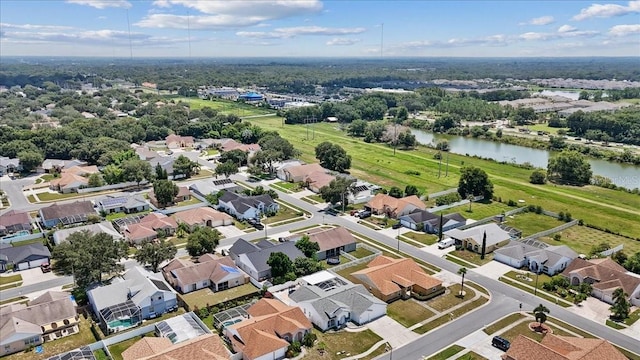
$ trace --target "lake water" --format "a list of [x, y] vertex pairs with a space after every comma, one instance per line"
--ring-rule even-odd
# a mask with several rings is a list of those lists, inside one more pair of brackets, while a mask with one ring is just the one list
[[[448, 140], [452, 153], [474, 155], [486, 158], [491, 158], [497, 161], [503, 161], [521, 164], [528, 162], [537, 167], [543, 168], [547, 167], [549, 157], [552, 152], [545, 150], [537, 149], [468, 137], [435, 134], [421, 130], [411, 129], [411, 132], [416, 136], [416, 140], [422, 144], [427, 144], [434, 143], [440, 140]], [[624, 164], [595, 159], [588, 159], [594, 175], [600, 175], [611, 179], [614, 184], [627, 188], [632, 189], [636, 187], [640, 187], [640, 166]]]

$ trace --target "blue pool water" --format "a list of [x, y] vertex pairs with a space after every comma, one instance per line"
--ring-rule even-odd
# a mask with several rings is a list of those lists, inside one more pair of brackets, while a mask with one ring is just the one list
[[125, 328], [130, 327], [135, 325], [135, 324], [131, 319], [127, 319], [125, 320], [115, 320], [108, 323], [108, 326], [111, 328], [123, 327]]

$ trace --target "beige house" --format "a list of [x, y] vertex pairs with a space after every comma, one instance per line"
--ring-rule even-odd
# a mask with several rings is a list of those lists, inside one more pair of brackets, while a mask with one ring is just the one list
[[76, 306], [71, 300], [68, 293], [50, 291], [31, 301], [27, 305], [21, 304], [14, 304], [0, 308], [0, 356], [11, 354], [39, 345], [44, 342], [51, 341], [67, 336], [79, 333], [79, 317], [76, 311]]
[[163, 274], [168, 283], [172, 285], [176, 290], [184, 294], [204, 288], [209, 287], [215, 292], [224, 290], [238, 286], [243, 285], [249, 281], [249, 277], [238, 269], [231, 258], [227, 257], [218, 258], [210, 254], [205, 254], [198, 259], [198, 263], [194, 263], [190, 261], [181, 259], [174, 259], [162, 269]]
[[374, 196], [375, 197], [365, 204], [365, 208], [369, 210], [372, 214], [381, 215], [385, 215], [391, 218], [396, 218], [410, 213], [417, 209], [423, 210], [426, 209], [426, 205], [415, 195], [401, 198], [395, 198], [386, 194], [379, 193]]
[[283, 169], [283, 173], [284, 177], [282, 180], [293, 182], [304, 182], [306, 177], [310, 174], [315, 172], [319, 172], [323, 173], [327, 171], [323, 167], [316, 163], [311, 163], [313, 164], [308, 164], [295, 166], [291, 166]]
[[227, 214], [213, 209], [209, 207], [202, 207], [178, 212], [170, 216], [179, 224], [183, 223], [187, 224], [192, 231], [197, 226], [206, 227], [213, 227], [224, 226], [233, 224], [233, 218]]
[[178, 226], [175, 220], [172, 218], [160, 213], [151, 213], [146, 216], [138, 223], [126, 225], [123, 235], [131, 243], [138, 244], [155, 239], [158, 235], [158, 231], [163, 231], [168, 236], [174, 234]]
[[171, 134], [166, 137], [165, 140], [166, 144], [169, 149], [183, 148], [188, 147], [194, 147], [194, 138], [191, 136], [182, 136]]
[[483, 239], [486, 234], [486, 244], [485, 253], [488, 254], [501, 247], [509, 244], [511, 240], [511, 235], [494, 223], [485, 224], [477, 226], [464, 230], [454, 229], [444, 232], [444, 236], [454, 239], [456, 246], [461, 246], [466, 249], [481, 254], [482, 250]]

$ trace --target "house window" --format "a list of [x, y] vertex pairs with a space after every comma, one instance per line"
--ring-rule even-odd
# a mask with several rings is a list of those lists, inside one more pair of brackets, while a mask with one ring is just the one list
[[218, 285], [218, 291], [220, 291], [225, 290], [229, 288], [228, 281], [224, 282], [223, 282], [219, 284]]
[[160, 295], [157, 300], [162, 300], [162, 298]]
[[5, 345], [4, 350], [6, 351], [4, 352], [9, 352], [11, 350], [11, 346], [9, 345]]
[[28, 346], [33, 345], [39, 342], [39, 337], [37, 336], [35, 337], [33, 337], [24, 341], [25, 345]]

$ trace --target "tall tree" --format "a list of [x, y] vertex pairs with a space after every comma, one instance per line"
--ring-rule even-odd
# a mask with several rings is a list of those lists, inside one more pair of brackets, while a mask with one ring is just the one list
[[196, 172], [199, 167], [198, 163], [190, 160], [190, 159], [183, 155], [181, 155], [174, 161], [173, 168], [173, 174], [174, 178], [183, 176], [189, 178]]
[[402, 198], [403, 196], [403, 191], [399, 188], [395, 186], [392, 186], [389, 190], [388, 195], [395, 198]]
[[343, 172], [350, 168], [351, 164], [351, 156], [347, 154], [345, 150], [339, 145], [325, 141], [316, 146], [315, 151], [315, 157], [319, 160], [322, 167], [339, 172]]
[[467, 271], [466, 267], [462, 267], [458, 270], [458, 274], [462, 276], [461, 285], [460, 296], [463, 297], [464, 297], [464, 281]]
[[248, 156], [246, 152], [239, 149], [228, 151], [222, 153], [218, 161], [221, 163], [224, 163], [228, 161], [235, 163], [238, 167], [246, 165], [248, 160]]
[[219, 164], [216, 166], [215, 171], [216, 175], [224, 175], [225, 177], [229, 177], [229, 176], [238, 172], [238, 168], [237, 164], [232, 162], [233, 161], [227, 161], [227, 162]]
[[123, 177], [128, 181], [133, 181], [137, 183], [138, 187], [143, 180], [151, 181], [153, 176], [153, 172], [151, 166], [148, 162], [138, 159], [130, 159], [123, 162], [121, 166], [123, 173]]
[[534, 310], [533, 310], [536, 321], [539, 323], [539, 327], [541, 327], [543, 323], [547, 321], [547, 316], [546, 314], [550, 313], [550, 310], [540, 303]]
[[154, 193], [157, 201], [160, 206], [164, 207], [168, 204], [172, 203], [174, 199], [177, 195], [179, 191], [178, 186], [169, 180], [159, 180], [154, 182], [153, 187]]
[[310, 239], [308, 235], [304, 235], [301, 239], [296, 242], [295, 245], [300, 251], [302, 251], [307, 258], [313, 258], [320, 249], [319, 244], [315, 242], [310, 241]]
[[155, 179], [158, 180], [166, 180], [168, 179], [168, 175], [166, 170], [162, 168], [162, 166], [158, 163], [155, 168]]
[[275, 252], [271, 253], [266, 263], [271, 267], [271, 276], [274, 278], [284, 278], [291, 275], [292, 273], [295, 278], [295, 269], [293, 263], [287, 255], [281, 252]]
[[196, 227], [188, 237], [186, 249], [190, 256], [199, 256], [208, 253], [213, 253], [216, 247], [218, 246], [221, 234], [217, 230], [206, 227]]
[[101, 175], [99, 174], [101, 173], [94, 173], [90, 175], [88, 179], [88, 186], [91, 187], [98, 187], [103, 186], [103, 180]]
[[348, 195], [352, 193], [355, 180], [341, 177], [331, 181], [329, 185], [325, 186], [320, 189], [320, 195], [324, 201], [328, 202], [334, 205], [344, 201], [344, 207], [346, 207], [348, 200]]
[[83, 289], [94, 283], [102, 283], [103, 274], [113, 275], [118, 274], [125, 269], [119, 260], [127, 257], [128, 246], [125, 242], [117, 241], [110, 235], [103, 233], [92, 234], [89, 230], [84, 230], [72, 233], [68, 238], [67, 241], [55, 247], [52, 254], [52, 258], [55, 271], [65, 275], [69, 275], [73, 276], [78, 287]]
[[481, 251], [481, 260], [484, 260], [486, 251], [486, 230], [483, 234], [482, 244]]
[[140, 249], [135, 253], [135, 260], [144, 265], [148, 265], [152, 268], [153, 272], [157, 272], [159, 266], [163, 261], [172, 259], [176, 254], [177, 250], [174, 244], [164, 240], [152, 241], [144, 243]]
[[419, 196], [420, 194], [419, 190], [418, 189], [415, 185], [408, 185], [405, 187], [404, 194], [405, 196], [409, 196], [414, 195]]
[[40, 152], [32, 151], [23, 151], [17, 154], [20, 164], [25, 172], [30, 172], [40, 166], [44, 160], [43, 156]]
[[462, 198], [466, 198], [470, 194], [477, 196], [483, 195], [484, 199], [491, 200], [493, 193], [493, 185], [485, 171], [476, 167], [471, 166], [469, 167], [462, 167], [458, 187], [458, 192]]
[[613, 305], [609, 308], [612, 312], [612, 317], [617, 320], [621, 321], [629, 317], [629, 314], [631, 305], [628, 300], [628, 294], [626, 294], [622, 288], [618, 288], [612, 293]]
[[566, 150], [555, 156], [550, 158], [548, 162], [547, 173], [548, 179], [552, 181], [574, 185], [588, 185], [592, 175], [591, 166], [584, 156], [576, 151], [566, 151]]

